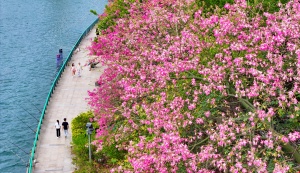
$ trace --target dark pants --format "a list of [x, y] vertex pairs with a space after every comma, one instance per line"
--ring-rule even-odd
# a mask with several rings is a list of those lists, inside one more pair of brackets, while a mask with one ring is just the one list
[[60, 129], [56, 129], [56, 133], [57, 137], [60, 137]]

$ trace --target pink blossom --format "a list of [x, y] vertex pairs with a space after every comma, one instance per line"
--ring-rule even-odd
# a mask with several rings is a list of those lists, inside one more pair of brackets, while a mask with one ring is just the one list
[[204, 122], [202, 118], [197, 118], [196, 121], [197, 124], [203, 124]]
[[300, 139], [300, 132], [294, 131], [296, 132], [290, 133], [289, 132], [288, 137], [290, 141], [295, 141], [299, 139]]
[[209, 112], [211, 111], [207, 111], [204, 113], [206, 117], [209, 117], [211, 113]]
[[[282, 143], [294, 142], [300, 139], [299, 134], [294, 127], [288, 127], [291, 132], [286, 137], [276, 131], [279, 125], [278, 120], [288, 123], [296, 120], [299, 111], [297, 97], [300, 90], [300, 66], [299, 1], [292, 1], [282, 4], [278, 12], [264, 12], [260, 6], [247, 6], [246, 0], [237, 0], [231, 4], [226, 3], [224, 8], [204, 14], [203, 10], [189, 5], [192, 1], [151, 1], [136, 2], [124, 1], [130, 13], [122, 18], [113, 19], [116, 24], [101, 32], [89, 48], [92, 55], [98, 56], [93, 61], [101, 63], [105, 68], [98, 81], [101, 85], [88, 93], [88, 102], [95, 115], [95, 120], [99, 125], [96, 141], [102, 140], [101, 144], [94, 142], [98, 150], [107, 145], [116, 144], [117, 148], [127, 151], [125, 167], [117, 166], [112, 170], [119, 172], [176, 172], [180, 168], [187, 172], [212, 172], [216, 170], [223, 172], [267, 172], [271, 158], [263, 152], [273, 153], [272, 158], [276, 163], [274, 171], [283, 172], [292, 170], [287, 164], [285, 158], [292, 160], [292, 156], [281, 150]], [[263, 13], [252, 13], [259, 9]], [[117, 10], [116, 15], [121, 14]]]

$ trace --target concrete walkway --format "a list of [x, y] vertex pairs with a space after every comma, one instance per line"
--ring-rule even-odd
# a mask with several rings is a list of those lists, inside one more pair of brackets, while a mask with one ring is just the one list
[[79, 61], [83, 66], [89, 58], [87, 47], [91, 44], [91, 39], [95, 37], [95, 28], [90, 31], [90, 32], [81, 42], [79, 46], [80, 50], [74, 53], [71, 60], [62, 75], [47, 107], [46, 113], [43, 122], [36, 149], [35, 158], [37, 162], [33, 168], [33, 173], [70, 173], [74, 171], [75, 167], [72, 163], [72, 158], [70, 146], [71, 138], [71, 129], [69, 129], [69, 135], [66, 139], [64, 136], [63, 130], [61, 130], [61, 138], [56, 138], [56, 131], [54, 125], [57, 119], [60, 121], [60, 125], [63, 121], [63, 118], [67, 118], [67, 123], [68, 121], [70, 126], [72, 119], [81, 113], [90, 109], [85, 98], [89, 97], [86, 91], [95, 89], [95, 82], [103, 71], [105, 69], [98, 64], [95, 68], [92, 68], [90, 72], [88, 66], [83, 67], [82, 76], [80, 77], [76, 76], [72, 77], [70, 69], [73, 62], [77, 65]]

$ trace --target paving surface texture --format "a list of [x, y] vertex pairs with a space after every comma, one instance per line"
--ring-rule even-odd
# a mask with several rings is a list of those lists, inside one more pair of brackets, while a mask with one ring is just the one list
[[91, 39], [95, 38], [95, 27], [89, 33], [81, 42], [79, 46], [80, 50], [76, 50], [60, 79], [49, 102], [43, 122], [36, 149], [35, 158], [37, 162], [34, 166], [32, 172], [37, 173], [70, 173], [74, 171], [75, 167], [72, 163], [72, 158], [70, 144], [71, 140], [71, 128], [69, 128], [69, 134], [66, 139], [62, 129], [60, 138], [56, 138], [56, 131], [54, 125], [56, 120], [60, 120], [60, 125], [65, 117], [71, 127], [71, 120], [81, 113], [89, 110], [86, 99], [88, 96], [87, 91], [95, 89], [95, 82], [104, 70], [99, 64], [89, 72], [89, 66], [84, 66], [80, 77], [76, 76], [72, 77], [71, 70], [71, 64], [75, 63], [77, 66], [79, 61], [83, 66], [90, 57], [87, 48], [91, 43]]

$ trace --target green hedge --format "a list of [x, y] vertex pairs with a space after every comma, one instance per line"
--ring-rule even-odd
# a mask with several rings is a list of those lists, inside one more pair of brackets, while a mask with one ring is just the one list
[[[89, 156], [88, 141], [88, 137], [86, 133], [86, 123], [91, 121], [89, 120], [94, 117], [93, 113], [89, 111], [89, 112], [82, 113], [72, 120], [71, 124], [72, 130], [72, 143], [73, 147], [72, 148], [72, 152], [74, 155], [73, 160], [73, 164], [75, 164], [77, 168], [74, 172], [83, 173], [94, 173], [98, 172], [97, 168], [94, 161], [93, 162], [89, 162]], [[95, 132], [91, 135], [91, 140], [95, 139]], [[97, 124], [93, 123], [93, 127], [97, 128]], [[93, 145], [92, 147], [92, 151], [95, 151], [95, 147]], [[93, 160], [97, 160], [97, 158], [93, 157]], [[91, 155], [94, 156], [94, 154]]]
[[[72, 120], [71, 124], [72, 134], [72, 152], [74, 156], [73, 159], [73, 164], [75, 164], [77, 168], [73, 173], [86, 173], [109, 172], [110, 168], [114, 167], [115, 165], [119, 164], [124, 161], [126, 152], [122, 151], [119, 151], [114, 143], [104, 146], [101, 151], [97, 151], [95, 146], [91, 145], [92, 153], [92, 162], [89, 162], [89, 160], [88, 137], [86, 133], [86, 123], [91, 122], [90, 120], [94, 118], [93, 112], [89, 111], [88, 112], [82, 113]], [[95, 129], [96, 129], [100, 126], [96, 122], [92, 122]], [[95, 140], [95, 130], [91, 137], [91, 141]]]

